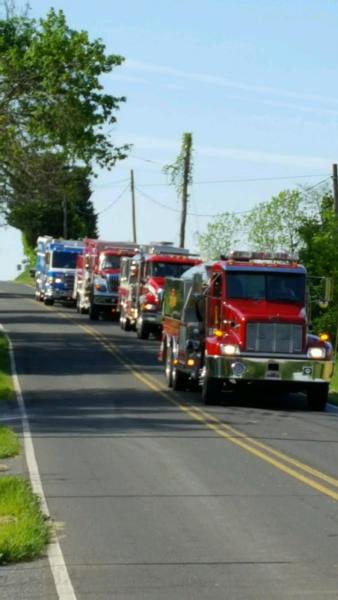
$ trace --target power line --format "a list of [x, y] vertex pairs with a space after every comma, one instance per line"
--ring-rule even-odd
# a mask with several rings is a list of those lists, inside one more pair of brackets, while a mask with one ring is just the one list
[[[251, 183], [257, 181], [273, 181], [293, 179], [303, 179], [315, 177], [323, 177], [327, 174], [323, 173], [308, 175], [290, 175], [267, 177], [248, 177], [236, 179], [210, 179], [199, 181], [194, 181], [192, 185], [206, 185], [210, 183]], [[130, 156], [142, 161], [162, 166], [166, 166], [166, 164], [149, 158], [145, 158], [141, 156], [135, 154], [131, 154]], [[165, 186], [172, 185], [169, 183], [144, 183], [139, 185], [139, 187], [158, 186]]]
[[[315, 175], [304, 175], [284, 176], [278, 177], [256, 178], [228, 179], [194, 181], [191, 186], [200, 185], [232, 183], [244, 183], [261, 182], [268, 181], [289, 180], [305, 178], [320, 177], [325, 176], [323, 174]], [[166, 187], [172, 185], [168, 183], [146, 183], [144, 184], [140, 184], [140, 187]], [[329, 178], [330, 176], [326, 177]]]
[[312, 186], [308, 188], [305, 188], [304, 192], [305, 191], [307, 192], [322, 184], [326, 182], [331, 179], [331, 176], [329, 176], [325, 178], [325, 179], [318, 182]]
[[117, 203], [122, 197], [129, 187], [129, 182], [128, 184], [114, 200], [106, 207], [97, 213], [97, 215], [99, 215], [105, 212], [117, 204]]
[[135, 159], [140, 160], [144, 162], [155, 164], [162, 166], [166, 166], [166, 163], [164, 163], [150, 159], [147, 159], [134, 154], [131, 154], [130, 157], [137, 158]]
[[[167, 210], [178, 213], [180, 212], [180, 210], [169, 206], [155, 199], [148, 194], [143, 191], [137, 185], [136, 190], [144, 197], [155, 204]], [[216, 217], [222, 213], [220, 212], [211, 214], [205, 213], [190, 212], [189, 210], [188, 214], [189, 216], [202, 217], [207, 217], [211, 218]], [[331, 176], [329, 176], [324, 179], [318, 182], [312, 186], [303, 190], [308, 193], [309, 191], [331, 179]], [[232, 214], [239, 215], [247, 214], [251, 212], [255, 207], [242, 211], [228, 211]]]
[[[180, 209], [176, 209], [172, 207], [170, 207], [157, 200], [156, 200], [141, 190], [137, 187], [136, 186], [137, 191], [143, 196], [155, 204], [156, 204], [167, 210], [178, 213], [181, 212]], [[189, 217], [190, 216], [205, 217], [215, 217], [222, 213], [220, 213], [220, 212], [212, 214], [211, 214], [188, 212]], [[245, 214], [249, 212], [253, 209], [249, 209], [249, 210], [238, 212], [232, 212], [232, 214]]]

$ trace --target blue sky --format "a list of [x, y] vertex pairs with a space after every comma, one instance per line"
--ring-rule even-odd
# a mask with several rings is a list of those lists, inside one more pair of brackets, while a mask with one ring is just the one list
[[[338, 161], [338, 107], [337, 46], [338, 4], [330, 0], [286, 0], [262, 1], [227, 0], [154, 2], [149, 0], [115, 2], [99, 0], [95, 3], [31, 0], [32, 16], [45, 16], [50, 7], [63, 10], [71, 27], [89, 31], [91, 38], [101, 37], [109, 52], [124, 55], [126, 62], [104, 79], [105, 88], [110, 93], [127, 96], [127, 102], [121, 106], [113, 133], [116, 143], [130, 143], [134, 145], [128, 160], [120, 162], [110, 174], [101, 170], [93, 184], [93, 202], [99, 214], [100, 237], [107, 239], [131, 239], [130, 198], [128, 183], [130, 169], [135, 170], [138, 241], [165, 240], [178, 241], [179, 217], [179, 202], [162, 171], [164, 164], [172, 163], [179, 152], [182, 133], [192, 131], [194, 144], [194, 184], [190, 201], [186, 245], [194, 249], [197, 232], [204, 232], [211, 215], [226, 211], [244, 212], [282, 190], [300, 185], [311, 186], [331, 175], [331, 164]], [[1, 230], [0, 251], [0, 279], [10, 278], [15, 275], [15, 266], [22, 257], [19, 232]], [[8, 238], [13, 245], [8, 252]]]

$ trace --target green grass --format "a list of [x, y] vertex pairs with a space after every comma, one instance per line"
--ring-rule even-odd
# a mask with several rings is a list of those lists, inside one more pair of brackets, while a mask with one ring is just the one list
[[8, 342], [6, 338], [3, 334], [0, 334], [0, 400], [6, 400], [14, 398], [14, 390], [12, 378], [8, 346]]
[[15, 281], [16, 283], [25, 284], [31, 286], [35, 285], [34, 284], [34, 278], [32, 278], [30, 274], [29, 269], [26, 269], [16, 277]]
[[22, 560], [30, 560], [41, 555], [47, 545], [50, 534], [50, 529], [46, 520], [42, 514], [38, 498], [33, 492], [30, 483], [22, 478], [10, 476], [2, 476], [0, 479], [0, 564], [15, 562]]
[[338, 405], [338, 366], [336, 366], [334, 372], [330, 387], [329, 398], [329, 402], [333, 404]]
[[[49, 540], [50, 530], [46, 520], [42, 514], [38, 498], [33, 492], [30, 483], [26, 480], [20, 477], [0, 475], [0, 564], [15, 562], [22, 560], [30, 560], [40, 556], [45, 549]], [[5, 336], [0, 333], [0, 400], [14, 397], [14, 390], [12, 380], [8, 347], [8, 342]], [[18, 438], [13, 431], [5, 427], [0, 427], [0, 458], [6, 458], [18, 454], [20, 448]]]
[[16, 434], [10, 429], [6, 427], [0, 427], [0, 459], [14, 456], [18, 454], [20, 450], [20, 446], [18, 438]]

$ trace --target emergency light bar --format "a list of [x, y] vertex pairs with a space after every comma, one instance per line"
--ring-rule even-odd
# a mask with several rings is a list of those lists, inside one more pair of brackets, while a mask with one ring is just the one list
[[269, 261], [292, 262], [296, 262], [298, 257], [286, 252], [277, 252], [273, 253], [269, 252], [261, 252], [241, 251], [231, 251], [227, 257], [225, 257], [225, 260], [240, 261], [246, 262], [247, 261]]
[[178, 247], [174, 247], [170, 242], [167, 242], [156, 245], [145, 245], [140, 247], [140, 253], [147, 253], [151, 255], [173, 255], [192, 256], [189, 250], [184, 248]]

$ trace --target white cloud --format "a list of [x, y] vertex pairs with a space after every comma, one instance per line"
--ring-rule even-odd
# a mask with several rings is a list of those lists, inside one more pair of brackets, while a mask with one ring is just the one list
[[333, 97], [309, 93], [303, 93], [286, 90], [268, 86], [247, 84], [229, 79], [222, 76], [216, 76], [203, 73], [189, 72], [161, 65], [156, 65], [133, 60], [127, 60], [123, 68], [128, 70], [154, 73], [171, 76], [213, 85], [245, 91], [258, 94], [270, 95], [299, 100], [331, 103], [338, 104], [337, 98]]

